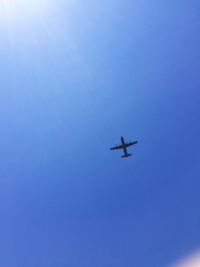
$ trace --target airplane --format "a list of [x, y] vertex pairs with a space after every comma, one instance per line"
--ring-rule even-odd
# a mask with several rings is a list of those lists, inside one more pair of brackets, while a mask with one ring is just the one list
[[127, 147], [134, 145], [138, 143], [138, 141], [134, 141], [126, 142], [123, 136], [121, 136], [121, 144], [114, 146], [116, 147], [111, 147], [110, 149], [112, 150], [123, 149], [124, 153], [125, 154], [120, 157], [125, 158], [130, 156], [133, 154], [129, 154], [127, 151]]

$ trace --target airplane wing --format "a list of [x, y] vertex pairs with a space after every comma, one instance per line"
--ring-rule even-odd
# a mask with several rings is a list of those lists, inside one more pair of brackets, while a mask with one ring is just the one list
[[135, 142], [129, 142], [125, 144], [127, 148], [128, 147], [134, 145], [138, 143], [138, 141], [133, 141]]
[[114, 147], [109, 148], [112, 150], [123, 149], [123, 146], [121, 145], [117, 145]]

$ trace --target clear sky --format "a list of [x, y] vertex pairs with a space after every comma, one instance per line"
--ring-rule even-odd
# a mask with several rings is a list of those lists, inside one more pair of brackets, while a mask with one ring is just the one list
[[[200, 248], [200, 193], [200, 104], [200, 75], [200, 0], [171, 0], [167, 1], [153, 0], [73, 0], [28, 0], [2, 0], [0, 4], [0, 213], [0, 267], [103, 267], [167, 267]], [[128, 140], [139, 140], [139, 145], [130, 148], [131, 158], [121, 159], [121, 151], [110, 151], [109, 147], [119, 143], [121, 134]]]

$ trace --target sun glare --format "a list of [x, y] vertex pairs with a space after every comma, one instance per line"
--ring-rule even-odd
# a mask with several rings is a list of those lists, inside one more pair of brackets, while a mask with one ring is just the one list
[[1, 0], [0, 3], [0, 22], [12, 24], [27, 23], [34, 20], [37, 20], [38, 17], [44, 16], [47, 11], [49, 10], [50, 4], [51, 1], [45, 0]]
[[178, 264], [177, 265], [173, 265], [173, 267], [199, 267], [200, 265], [200, 254], [199, 252], [183, 260]]

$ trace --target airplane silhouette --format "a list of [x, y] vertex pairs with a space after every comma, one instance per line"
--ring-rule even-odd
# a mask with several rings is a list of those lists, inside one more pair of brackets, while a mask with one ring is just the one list
[[129, 154], [127, 150], [127, 147], [129, 147], [138, 143], [138, 141], [135, 141], [131, 142], [133, 141], [126, 142], [123, 136], [121, 136], [121, 144], [115, 146], [110, 148], [112, 150], [123, 149], [124, 153], [125, 154], [120, 157], [125, 158], [130, 156], [133, 154]]

